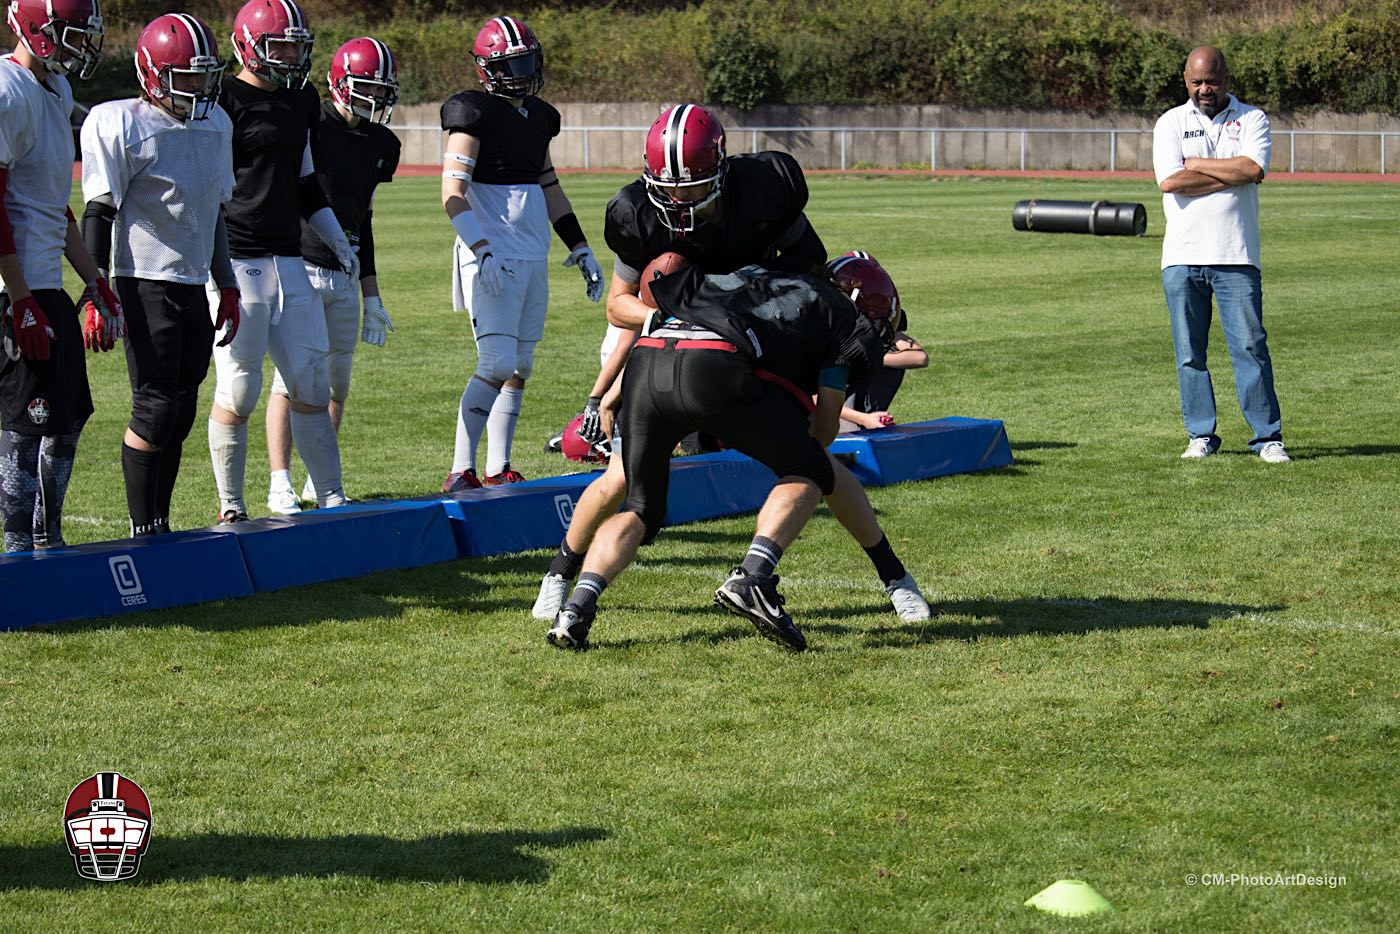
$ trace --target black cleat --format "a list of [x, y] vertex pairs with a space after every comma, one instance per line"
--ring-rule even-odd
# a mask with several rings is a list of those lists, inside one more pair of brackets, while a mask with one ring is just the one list
[[777, 591], [778, 577], [751, 575], [741, 567], [736, 567], [725, 582], [715, 591], [714, 598], [717, 604], [732, 613], [748, 618], [762, 636], [796, 651], [804, 651], [807, 644], [804, 636], [783, 608], [786, 599]]
[[592, 616], [584, 618], [574, 605], [566, 605], [555, 618], [554, 624], [547, 634], [547, 641], [556, 648], [581, 651], [589, 648], [588, 636], [593, 620]]

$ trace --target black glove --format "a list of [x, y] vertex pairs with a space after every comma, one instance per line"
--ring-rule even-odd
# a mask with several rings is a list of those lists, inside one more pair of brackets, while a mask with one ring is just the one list
[[583, 411], [583, 419], [577, 430], [578, 436], [591, 446], [597, 445], [605, 440], [601, 425], [601, 415], [600, 411], [601, 397], [597, 396], [590, 396]]

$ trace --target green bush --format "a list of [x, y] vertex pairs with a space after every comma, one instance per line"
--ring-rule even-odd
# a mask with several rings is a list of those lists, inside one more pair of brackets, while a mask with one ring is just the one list
[[755, 40], [745, 32], [735, 31], [718, 36], [711, 44], [707, 70], [706, 99], [715, 103], [732, 106], [747, 112], [770, 100], [778, 90], [777, 52], [772, 46]]

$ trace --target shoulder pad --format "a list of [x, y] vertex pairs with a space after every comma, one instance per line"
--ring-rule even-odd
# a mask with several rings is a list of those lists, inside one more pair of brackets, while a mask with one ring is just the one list
[[560, 114], [556, 108], [547, 102], [537, 98], [533, 98], [530, 107], [532, 114], [537, 106], [541, 109], [542, 113], [548, 118], [547, 122], [550, 139], [558, 136], [561, 129], [562, 119]]
[[488, 115], [482, 99], [486, 96], [483, 92], [471, 91], [464, 91], [448, 99], [441, 107], [441, 125], [443, 130], [450, 132], [462, 132], [479, 136], [488, 123]]
[[782, 181], [782, 190], [789, 192], [793, 199], [788, 209], [798, 211], [804, 209], [808, 199], [808, 190], [802, 168], [795, 158], [788, 153], [776, 151], [764, 151], [739, 158], [749, 158], [762, 165]]

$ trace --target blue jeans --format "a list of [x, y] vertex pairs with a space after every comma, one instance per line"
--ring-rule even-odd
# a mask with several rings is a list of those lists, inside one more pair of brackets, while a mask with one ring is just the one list
[[1191, 438], [1207, 437], [1218, 447], [1215, 397], [1207, 364], [1207, 345], [1212, 314], [1211, 298], [1214, 294], [1232, 363], [1240, 408], [1254, 436], [1248, 445], [1256, 451], [1269, 441], [1282, 441], [1280, 407], [1275, 393], [1273, 371], [1262, 320], [1262, 289], [1259, 269], [1249, 265], [1209, 266], [1174, 265], [1162, 270], [1163, 285], [1171, 320], [1182, 412], [1185, 426]]

